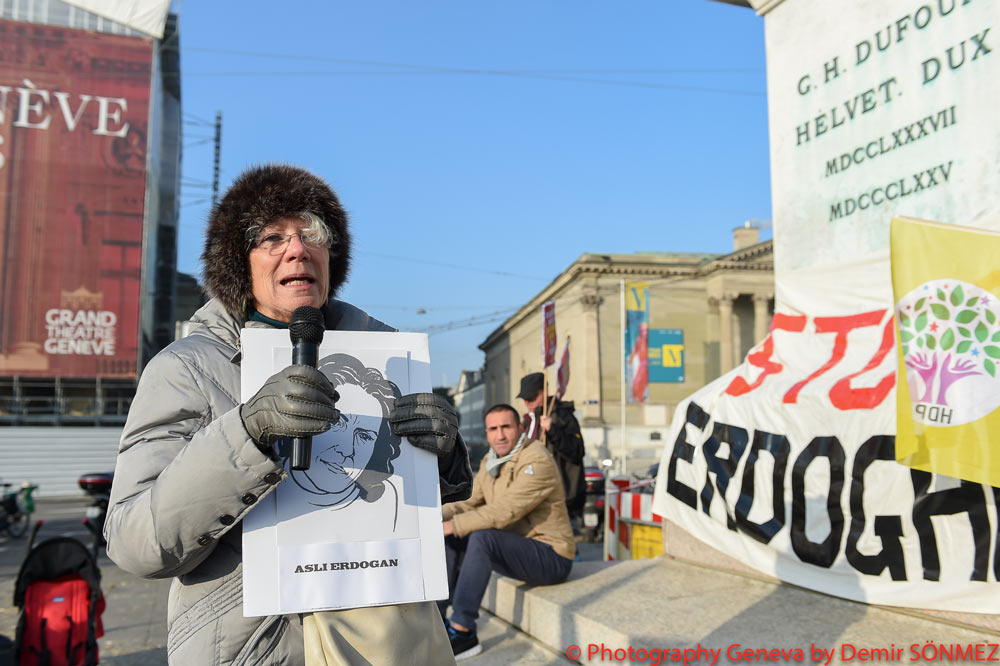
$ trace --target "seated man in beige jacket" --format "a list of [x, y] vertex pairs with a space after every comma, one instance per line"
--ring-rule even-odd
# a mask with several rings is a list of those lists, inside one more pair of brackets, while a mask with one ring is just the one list
[[[548, 585], [563, 582], [569, 574], [575, 554], [575, 546], [560, 475], [553, 459], [540, 442], [529, 440], [523, 435], [518, 412], [509, 404], [498, 404], [485, 413], [485, 428], [490, 451], [480, 464], [470, 499], [443, 505], [443, 513], [452, 613], [448, 628], [454, 654], [458, 660], [481, 652], [476, 633], [478, 610], [492, 571], [535, 585]], [[460, 571], [457, 566], [458, 555], [465, 552]], [[444, 613], [448, 602], [438, 603]]]

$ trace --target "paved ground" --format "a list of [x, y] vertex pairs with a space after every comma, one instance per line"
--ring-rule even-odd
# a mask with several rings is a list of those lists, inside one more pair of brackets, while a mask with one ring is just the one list
[[[110, 666], [166, 666], [166, 604], [169, 581], [144, 580], [121, 571], [103, 554], [98, 558], [107, 608], [103, 616], [105, 635], [99, 642], [101, 663]], [[503, 621], [485, 613], [480, 628], [480, 639], [484, 646], [483, 654], [461, 662], [473, 666], [507, 666], [511, 664], [548, 665], [569, 663], [565, 658]], [[17, 620], [17, 610], [12, 604], [14, 582], [25, 552], [26, 538], [12, 539], [3, 534], [0, 538], [0, 666], [13, 666], [12, 642]], [[82, 524], [86, 503], [84, 499], [65, 501], [40, 501], [34, 518], [44, 521], [38, 539], [61, 535], [73, 537], [90, 544], [89, 534]], [[601, 544], [580, 544], [581, 559], [601, 560]]]

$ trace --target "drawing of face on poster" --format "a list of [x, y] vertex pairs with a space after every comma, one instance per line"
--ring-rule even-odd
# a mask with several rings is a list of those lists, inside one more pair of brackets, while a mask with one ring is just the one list
[[309, 470], [299, 471], [289, 470], [291, 479], [306, 496], [305, 502], [315, 506], [342, 509], [359, 499], [368, 503], [385, 502], [393, 504], [392, 521], [395, 529], [398, 492], [389, 479], [393, 474], [392, 462], [400, 455], [400, 437], [392, 434], [388, 420], [389, 411], [401, 392], [396, 384], [386, 379], [380, 369], [367, 367], [356, 358], [346, 354], [332, 354], [321, 359], [316, 366], [330, 379], [340, 396], [337, 406], [342, 415], [328, 432], [313, 438]]
[[[243, 612], [246, 617], [424, 601], [448, 596], [437, 457], [392, 435], [387, 417], [401, 395], [431, 391], [430, 359], [426, 333], [328, 330], [318, 350], [318, 368], [340, 395], [335, 404], [340, 414], [329, 430], [312, 437], [307, 470], [290, 472], [286, 460], [281, 481], [243, 516]], [[274, 373], [289, 365], [294, 355], [287, 330], [247, 327], [241, 333], [240, 397], [245, 401], [253, 397]], [[311, 574], [296, 568], [305, 563], [369, 563], [373, 560], [395, 560], [394, 566], [352, 570], [349, 574], [320, 564]], [[280, 458], [290, 456], [291, 438], [280, 438], [277, 445]]]

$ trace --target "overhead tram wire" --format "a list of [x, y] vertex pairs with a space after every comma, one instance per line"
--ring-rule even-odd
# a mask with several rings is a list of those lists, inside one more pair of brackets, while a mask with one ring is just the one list
[[[523, 308], [540, 295], [539, 293], [529, 299], [523, 304], [502, 309], [488, 314], [480, 315], [467, 319], [448, 322], [443, 324], [411, 329], [417, 332], [426, 332], [430, 334], [491, 323], [505, 319]], [[639, 278], [634, 281], [646, 283], [651, 287], [686, 279], [684, 275], [677, 276], [655, 277], [645, 279]], [[575, 294], [569, 295], [565, 294], [547, 299], [555, 303], [558, 311], [559, 306], [565, 307], [577, 301], [579, 296]], [[617, 296], [620, 292], [620, 287], [617, 282], [613, 285], [608, 284], [597, 287], [597, 294], [601, 296]], [[413, 306], [375, 305], [366, 306], [372, 309], [376, 308], [410, 310], [417, 309]], [[453, 265], [417, 260], [406, 257], [390, 257], [394, 259], [454, 267]], [[457, 267], [466, 270], [490, 273], [498, 273], [505, 276], [511, 276], [511, 274], [485, 269], [466, 267]], [[426, 308], [427, 310], [458, 309], [463, 309], [462, 305], [448, 307]], [[376, 253], [358, 253], [362, 254], [374, 254], [380, 256], [389, 256]], [[544, 279], [527, 276], [516, 276], [533, 279]]]
[[709, 73], [733, 73], [766, 72], [765, 68], [653, 68], [631, 69], [554, 69], [550, 70], [542, 69], [514, 70], [505, 70], [515, 73], [550, 74], [665, 74], [688, 73], [698, 74]]
[[[535, 74], [522, 74], [500, 71], [483, 70], [481, 71], [457, 71], [448, 73], [463, 75], [475, 75], [494, 76], [564, 82], [664, 90], [759, 97], [765, 97], [767, 93], [759, 91], [672, 84], [663, 84], [607, 79]], [[300, 76], [384, 75], [391, 74], [412, 74], [417, 72], [356, 71], [352, 72], [336, 71], [258, 71], [254, 72], [238, 71], [228, 72], [187, 72], [189, 76], [255, 77], [277, 76], [281, 77]]]
[[516, 309], [521, 306], [470, 305], [429, 306], [397, 305], [358, 303], [368, 310], [383, 309], [410, 311], [425, 310], [422, 314], [444, 310], [475, 310], [490, 309], [507, 311]]
[[357, 251], [353, 254], [361, 255], [372, 256], [399, 261], [403, 261], [448, 268], [492, 274], [507, 277], [512, 277], [521, 279], [538, 280], [551, 280], [551, 278], [519, 274], [489, 269], [426, 260], [403, 256], [391, 255], [376, 252], [364, 251]]
[[[498, 310], [494, 312], [465, 319], [452, 321], [420, 328], [410, 329], [416, 332], [425, 332], [431, 335], [437, 333], [483, 325], [504, 320], [528, 305], [538, 294], [521, 305]], [[653, 277], [645, 279], [639, 278], [634, 281], [645, 283], [651, 287], [686, 279], [684, 275]], [[602, 285], [597, 287], [597, 294], [601, 296], [617, 296], [620, 292], [620, 285]], [[578, 300], [578, 295], [562, 295], [549, 299], [559, 306], [566, 306]], [[468, 270], [477, 270], [485, 272], [496, 272], [487, 270], [462, 267]], [[368, 306], [373, 308], [377, 307], [392, 308], [397, 306]], [[403, 257], [395, 257], [402, 260], [410, 260]], [[404, 307], [401, 309], [414, 309], [411, 307]]]
[[[182, 208], [210, 203], [210, 199], [202, 199], [201, 200], [186, 202], [179, 205]], [[181, 224], [177, 226], [185, 227], [194, 228], [193, 225]], [[198, 225], [199, 229], [202, 225]]]
[[[643, 88], [751, 96], [765, 96], [765, 92], [698, 86], [653, 83], [573, 76], [550, 73], [557, 70], [510, 70], [463, 68], [352, 59], [305, 56], [267, 52], [256, 52], [188, 47], [192, 51], [210, 53], [280, 59], [360, 65], [405, 70], [414, 73], [427, 73], [509, 77]], [[185, 72], [191, 76], [231, 76], [235, 77], [262, 76], [326, 75], [406, 73], [381, 70], [347, 72], [343, 71], [329, 71], [283, 72], [271, 71], [249, 72], [244, 71], [228, 72]], [[722, 73], [733, 72], [733, 68], [721, 68], [717, 71], [702, 67], [697, 73], [715, 71]], [[683, 70], [664, 70], [654, 73], [694, 73]], [[577, 70], [581, 72], [600, 72], [600, 70]]]
[[206, 120], [188, 112], [183, 112], [182, 119], [183, 124], [195, 126], [203, 126], [212, 127], [214, 126], [214, 122]]
[[517, 308], [512, 308], [507, 310], [502, 310], [461, 320], [457, 320], [438, 325], [434, 325], [412, 329], [413, 332], [422, 332], [432, 335], [437, 333], [483, 325], [493, 323], [508, 318], [511, 313], [517, 310]]
[[[443, 66], [341, 58], [318, 56], [308, 56], [270, 52], [216, 49], [197, 47], [185, 47], [186, 50], [199, 52], [279, 59], [363, 65], [393, 68], [401, 68], [448, 72], [455, 71], [478, 71]], [[645, 68], [632, 70], [596, 69], [556, 70], [533, 69], [525, 70], [499, 70], [517, 73], [583, 73], [587, 74], [602, 73], [725, 73], [753, 71], [764, 71], [764, 68]]]

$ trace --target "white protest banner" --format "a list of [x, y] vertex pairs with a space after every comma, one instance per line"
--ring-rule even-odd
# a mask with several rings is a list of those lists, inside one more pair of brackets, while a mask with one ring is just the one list
[[[429, 355], [426, 334], [327, 331], [319, 350], [317, 367], [329, 378], [339, 394], [340, 420], [326, 433], [313, 437], [309, 470], [295, 471], [243, 519], [244, 577], [244, 615], [253, 616], [403, 603], [447, 598], [448, 590], [445, 567], [437, 461], [433, 454], [414, 447], [392, 433], [387, 418], [394, 400], [404, 394], [431, 391]], [[252, 396], [272, 374], [290, 364], [292, 347], [286, 330], [244, 329], [242, 333], [242, 399]], [[287, 465], [288, 452], [278, 448]]]
[[918, 217], [981, 228], [1000, 228], [1000, 124], [994, 120], [1000, 97], [1000, 61], [992, 28], [1000, 23], [1000, 3], [939, 0], [844, 1], [830, 4], [785, 0], [766, 14], [777, 304], [770, 334], [753, 348], [742, 365], [680, 403], [670, 429], [655, 490], [654, 511], [709, 545], [758, 570], [804, 587], [867, 603], [981, 613], [1000, 613], [997, 496], [995, 488], [906, 467], [896, 462], [896, 373], [894, 309], [889, 262], [889, 223], [894, 216]]

